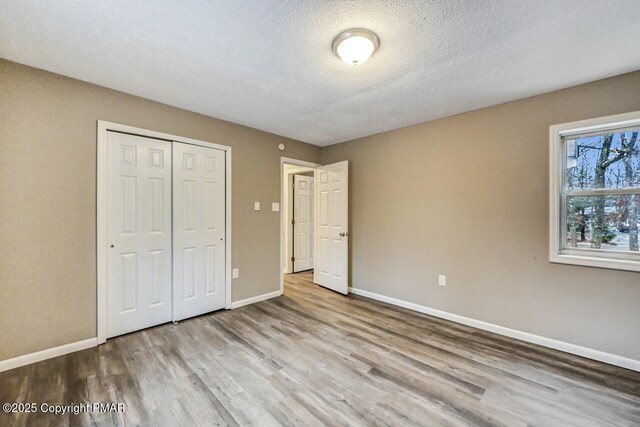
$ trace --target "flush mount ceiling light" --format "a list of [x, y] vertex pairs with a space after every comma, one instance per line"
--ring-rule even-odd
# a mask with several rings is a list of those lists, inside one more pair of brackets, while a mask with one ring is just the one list
[[350, 65], [358, 65], [366, 62], [369, 58], [379, 47], [379, 40], [376, 34], [366, 29], [350, 29], [339, 34], [333, 41], [333, 51], [338, 56], [346, 63]]

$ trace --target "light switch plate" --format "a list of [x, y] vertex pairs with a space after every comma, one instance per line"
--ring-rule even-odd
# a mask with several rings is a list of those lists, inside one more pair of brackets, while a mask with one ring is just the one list
[[261, 207], [260, 206], [260, 202], [254, 202], [254, 211], [260, 211]]
[[236, 268], [232, 270], [232, 278], [235, 279], [239, 278], [239, 270], [240, 269]]
[[280, 204], [276, 202], [272, 203], [272, 211], [275, 212], [279, 212], [280, 210]]
[[439, 275], [438, 282], [439, 285], [442, 286], [446, 286], [446, 276], [444, 275]]

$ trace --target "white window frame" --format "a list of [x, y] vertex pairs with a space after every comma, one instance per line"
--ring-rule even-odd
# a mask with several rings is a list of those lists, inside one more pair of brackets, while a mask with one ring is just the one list
[[[640, 111], [628, 113], [573, 122], [550, 126], [550, 262], [602, 268], [632, 271], [640, 271], [640, 254], [625, 252], [617, 252], [587, 248], [563, 248], [563, 243], [566, 239], [566, 216], [564, 199], [569, 195], [578, 195], [565, 190], [565, 176], [566, 160], [563, 137], [574, 136], [596, 132], [604, 132], [632, 127], [640, 127]], [[622, 194], [631, 192], [624, 189], [611, 191], [594, 189], [590, 191], [579, 191], [580, 195], [588, 196], [593, 195], [605, 195], [609, 193]]]

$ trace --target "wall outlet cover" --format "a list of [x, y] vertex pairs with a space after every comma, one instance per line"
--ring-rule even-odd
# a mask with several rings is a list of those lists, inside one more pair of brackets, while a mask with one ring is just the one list
[[444, 275], [439, 275], [438, 280], [438, 284], [441, 286], [446, 286], [446, 276]]
[[260, 211], [261, 207], [260, 206], [260, 202], [254, 202], [254, 211]]
[[232, 275], [233, 279], [235, 279], [239, 278], [239, 270], [240, 269], [236, 268], [232, 270]]
[[272, 203], [272, 211], [275, 212], [279, 212], [280, 210], [280, 204], [276, 202]]

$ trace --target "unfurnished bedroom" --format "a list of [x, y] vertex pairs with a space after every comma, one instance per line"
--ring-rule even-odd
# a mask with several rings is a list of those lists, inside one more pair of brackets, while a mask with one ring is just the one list
[[0, 10], [0, 426], [640, 426], [640, 30], [640, 4], [635, 0], [342, 1], [249, 0], [245, 1], [2, 0]]

